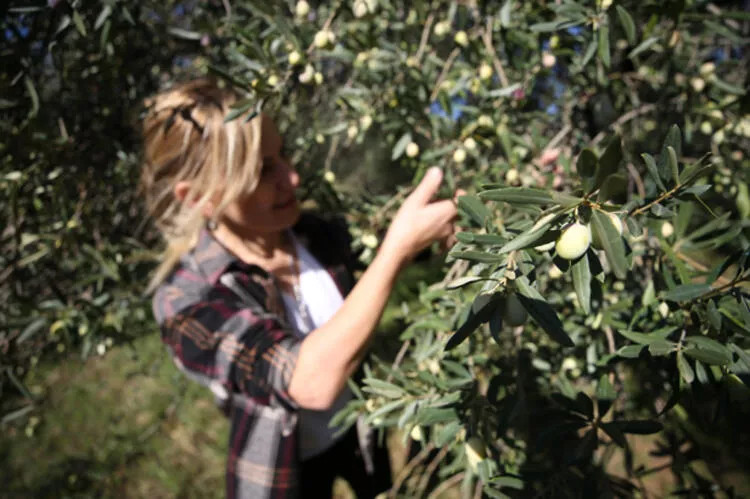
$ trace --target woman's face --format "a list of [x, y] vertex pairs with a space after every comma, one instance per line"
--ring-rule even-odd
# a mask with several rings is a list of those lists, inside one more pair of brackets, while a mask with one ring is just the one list
[[295, 190], [299, 183], [299, 175], [283, 153], [283, 141], [273, 121], [265, 115], [261, 115], [262, 138], [261, 142], [262, 162], [260, 179], [256, 188], [251, 195], [237, 200], [227, 207], [221, 220], [234, 232], [240, 235], [267, 234], [284, 230], [294, 225], [299, 217], [300, 209], [295, 194]]

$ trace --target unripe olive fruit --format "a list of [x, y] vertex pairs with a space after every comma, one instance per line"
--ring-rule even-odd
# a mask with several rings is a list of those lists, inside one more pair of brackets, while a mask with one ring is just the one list
[[422, 441], [424, 438], [424, 434], [420, 426], [419, 427], [418, 425], [413, 427], [410, 433], [411, 438], [416, 441]]
[[302, 17], [307, 16], [310, 10], [310, 6], [308, 2], [304, 0], [300, 0], [296, 5], [295, 8], [295, 12], [297, 16]]
[[[623, 225], [622, 221], [616, 214], [612, 213], [606, 213], [610, 221], [617, 231], [619, 235], [623, 235]], [[602, 242], [597, 236], [595, 232], [592, 232], [591, 244], [598, 249], [602, 249]]]
[[463, 148], [460, 148], [456, 149], [453, 155], [453, 160], [457, 163], [462, 163], [465, 161], [466, 157], [466, 152]]
[[506, 296], [503, 305], [503, 322], [509, 326], [514, 327], [523, 325], [527, 321], [528, 314], [525, 308], [515, 293], [511, 293]]
[[467, 33], [464, 31], [459, 31], [455, 34], [454, 39], [454, 41], [459, 45], [464, 47], [468, 45], [469, 43], [469, 39]]
[[557, 255], [565, 259], [574, 260], [582, 256], [587, 250], [591, 242], [591, 236], [590, 229], [585, 225], [578, 223], [574, 223], [563, 230], [555, 245]]
[[490, 65], [486, 63], [482, 63], [479, 68], [479, 76], [481, 80], [487, 80], [491, 78], [493, 74], [493, 70], [491, 66]]
[[476, 472], [479, 464], [487, 456], [484, 442], [479, 437], [473, 436], [465, 442], [465, 451], [469, 465], [472, 471]]

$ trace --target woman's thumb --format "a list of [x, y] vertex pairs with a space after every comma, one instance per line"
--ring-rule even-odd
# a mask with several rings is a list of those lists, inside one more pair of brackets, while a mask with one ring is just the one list
[[409, 197], [410, 202], [420, 205], [427, 205], [438, 190], [443, 177], [442, 171], [437, 167], [430, 167], [427, 171], [421, 181]]

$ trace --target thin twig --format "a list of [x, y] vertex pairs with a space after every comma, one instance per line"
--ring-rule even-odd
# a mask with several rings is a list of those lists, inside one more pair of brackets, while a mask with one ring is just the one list
[[492, 41], [492, 28], [493, 18], [491, 15], [487, 20], [486, 28], [483, 32], [482, 37], [485, 46], [489, 54], [491, 54], [493, 59], [493, 64], [498, 75], [502, 86], [507, 87], [509, 83], [502, 64], [495, 51]]
[[222, 0], [223, 5], [225, 10], [227, 19], [231, 18], [232, 13], [232, 9], [229, 0]]
[[[637, 117], [650, 112], [656, 108], [656, 104], [647, 104], [632, 110], [624, 114], [614, 122], [607, 128], [617, 128], [629, 121]], [[605, 129], [597, 134], [591, 142], [592, 146], [596, 145], [606, 137]]]
[[646, 195], [644, 183], [638, 171], [632, 163], [628, 163], [627, 168], [633, 179], [636, 185], [638, 193], [641, 198], [645, 198]]
[[430, 13], [427, 18], [422, 32], [420, 40], [420, 44], [417, 51], [415, 55], [416, 60], [418, 65], [421, 64], [421, 60], [428, 41], [434, 19], [434, 14]]
[[449, 71], [455, 59], [461, 51], [457, 48], [455, 48], [449, 55], [444, 64], [441, 72], [438, 78], [435, 86], [433, 90], [429, 99], [429, 102], [432, 102], [436, 98], [439, 91], [441, 85]]
[[450, 448], [449, 446], [444, 446], [426, 468], [418, 485], [415, 497], [422, 497], [429, 483], [431, 477], [440, 463], [446, 456]]
[[455, 475], [444, 481], [440, 484], [428, 495], [427, 499], [435, 499], [439, 497], [445, 490], [453, 486], [457, 483], [464, 479], [465, 472], [462, 472]]
[[389, 492], [388, 497], [395, 498], [398, 491], [416, 466], [418, 466], [429, 454], [434, 448], [434, 443], [429, 443], [413, 458], [406, 464], [397, 477]]
[[547, 151], [555, 148], [565, 137], [568, 134], [572, 131], [571, 125], [567, 124], [550, 140], [550, 142], [543, 148], [542, 155]]
[[338, 145], [340, 140], [340, 136], [338, 134], [333, 137], [324, 165], [324, 171], [330, 171], [332, 161], [338, 148]]
[[615, 342], [613, 332], [611, 327], [607, 327], [603, 330], [605, 331], [605, 335], [607, 339], [609, 352], [610, 354], [614, 354], [615, 352]]
[[[394, 371], [399, 367], [404, 358], [410, 344], [410, 339], [406, 339], [403, 343], [391, 367], [391, 371]], [[392, 372], [388, 376], [386, 380], [387, 382], [391, 382], [392, 378]]]
[[481, 499], [483, 485], [481, 481], [482, 480], [478, 480], [475, 486], [474, 493], [474, 499]]
[[654, 200], [647, 204], [639, 208], [635, 209], [628, 213], [628, 216], [634, 216], [645, 213], [649, 209], [653, 206], [667, 199], [676, 194], [681, 185], [677, 185], [668, 191], [664, 193]]

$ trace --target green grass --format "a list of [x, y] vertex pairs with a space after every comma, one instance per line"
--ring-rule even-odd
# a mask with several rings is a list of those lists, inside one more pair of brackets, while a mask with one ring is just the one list
[[113, 348], [105, 357], [92, 359], [85, 363], [75, 359], [38, 369], [26, 379], [27, 385], [42, 396], [38, 413], [43, 416], [30, 437], [25, 427], [7, 426], [0, 444], [0, 459], [4, 462], [0, 476], [4, 491], [0, 495], [44, 497], [48, 496], [149, 497], [222, 497], [224, 490], [224, 467], [228, 426], [227, 420], [214, 405], [211, 394], [200, 386], [187, 380], [173, 365], [158, 337], [154, 334], [140, 339], [131, 345]]

